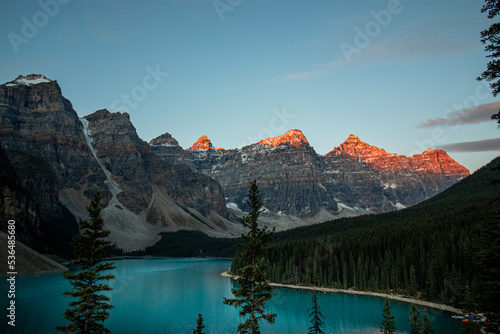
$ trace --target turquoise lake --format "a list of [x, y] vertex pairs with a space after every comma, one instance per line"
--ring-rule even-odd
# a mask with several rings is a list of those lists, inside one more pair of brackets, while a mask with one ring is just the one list
[[[231, 261], [218, 259], [134, 259], [117, 261], [114, 273], [117, 278], [110, 283], [114, 290], [108, 294], [111, 298], [111, 302], [115, 307], [105, 325], [114, 333], [142, 333], [146, 334], [161, 333], [191, 334], [199, 312], [203, 314], [206, 333], [236, 333], [236, 328], [239, 322], [238, 310], [222, 304], [223, 297], [232, 298], [231, 289], [235, 283], [230, 279], [219, 275], [229, 268]], [[16, 281], [16, 328], [9, 326], [5, 314], [0, 327], [2, 333], [21, 333], [38, 334], [58, 333], [56, 326], [66, 324], [63, 314], [71, 298], [61, 295], [70, 288], [69, 283], [58, 274], [18, 275]], [[377, 333], [382, 319], [383, 299], [373, 297], [343, 294], [330, 294], [318, 293], [318, 304], [325, 318], [324, 333]], [[267, 307], [268, 311], [279, 313], [274, 325], [262, 325], [262, 333], [292, 334], [297, 333], [307, 333], [310, 324], [307, 309], [312, 306], [312, 292], [299, 290], [279, 288]], [[436, 333], [459, 333], [460, 322], [452, 319], [449, 313], [428, 308], [428, 316]], [[409, 304], [391, 301], [391, 310], [396, 319], [396, 325], [399, 333], [409, 333], [408, 321]], [[2, 295], [8, 291], [5, 276], [2, 276]], [[2, 299], [2, 309], [6, 315], [7, 299], [5, 295]]]

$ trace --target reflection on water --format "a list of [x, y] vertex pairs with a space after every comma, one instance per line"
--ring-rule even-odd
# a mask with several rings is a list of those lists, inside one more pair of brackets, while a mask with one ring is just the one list
[[[114, 290], [108, 293], [115, 308], [111, 312], [111, 316], [105, 323], [112, 333], [166, 333], [191, 334], [195, 326], [198, 313], [203, 313], [206, 333], [235, 333], [239, 321], [237, 309], [222, 304], [223, 297], [232, 298], [231, 289], [235, 283], [228, 278], [219, 275], [230, 266], [230, 260], [198, 259], [140, 259], [140, 260], [119, 260], [114, 271], [116, 279], [110, 282]], [[44, 274], [40, 275], [17, 276], [16, 289], [16, 329], [12, 331], [4, 320], [0, 326], [2, 333], [57, 333], [54, 328], [66, 323], [63, 314], [71, 298], [61, 295], [70, 288], [69, 283], [59, 274]], [[355, 295], [318, 293], [318, 303], [325, 318], [324, 333], [354, 333], [365, 334], [378, 332], [380, 325], [384, 301], [379, 298]], [[268, 304], [268, 311], [278, 313], [277, 319], [274, 325], [262, 325], [262, 332], [282, 334], [305, 333], [310, 325], [307, 309], [311, 306], [312, 293], [308, 291], [288, 289], [276, 289], [276, 294]], [[428, 316], [436, 333], [458, 333], [459, 323], [450, 318], [450, 314], [435, 310], [428, 310]], [[402, 333], [410, 331], [407, 321], [409, 305], [393, 301], [391, 310], [396, 319], [397, 328]], [[2, 291], [6, 291], [6, 279], [2, 283]], [[1, 298], [4, 311], [6, 298]]]

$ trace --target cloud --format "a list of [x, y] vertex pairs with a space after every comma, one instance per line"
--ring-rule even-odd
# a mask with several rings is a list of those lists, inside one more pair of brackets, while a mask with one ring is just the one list
[[290, 74], [285, 76], [285, 79], [290, 80], [301, 80], [308, 79], [316, 77], [323, 76], [327, 74], [327, 71], [324, 71], [321, 70], [317, 71], [307, 71], [296, 73]]
[[496, 151], [500, 151], [500, 138], [494, 138], [496, 139], [491, 139], [479, 141], [468, 142], [456, 143], [438, 146], [439, 149], [442, 149], [448, 152], [477, 152]]
[[424, 121], [420, 122], [417, 126], [419, 128], [429, 128], [439, 126], [451, 126], [469, 124], [476, 124], [491, 121], [491, 115], [497, 113], [500, 108], [500, 101], [489, 103], [470, 108], [463, 109], [450, 112], [446, 117], [431, 119]]
[[286, 75], [284, 78], [288, 80], [304, 80], [318, 77], [327, 76], [332, 74], [336, 68], [340, 68], [348, 64], [344, 58], [338, 60], [327, 63], [317, 63], [312, 66], [317, 69], [315, 70], [305, 71]]

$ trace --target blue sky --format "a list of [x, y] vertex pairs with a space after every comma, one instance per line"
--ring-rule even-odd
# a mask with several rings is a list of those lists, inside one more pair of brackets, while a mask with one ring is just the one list
[[300, 128], [318, 153], [325, 154], [345, 140], [352, 133], [364, 141], [393, 153], [411, 155], [432, 147], [443, 147], [457, 161], [473, 171], [500, 154], [500, 129], [487, 117], [500, 108], [486, 84], [474, 80], [485, 68], [487, 60], [479, 33], [492, 23], [480, 10], [484, 0], [390, 0], [386, 1], [336, 0], [329, 1], [259, 0], [94, 1], [60, 0], [23, 1], [3, 0], [0, 5], [0, 83], [11, 81], [20, 74], [39, 73], [59, 82], [64, 96], [72, 102], [75, 110], [82, 116], [103, 108], [129, 113], [140, 137], [147, 141], [166, 132], [171, 133], [184, 148], [191, 146], [199, 136], [207, 135], [215, 147], [238, 148], [270, 136], [278, 136], [293, 128]]

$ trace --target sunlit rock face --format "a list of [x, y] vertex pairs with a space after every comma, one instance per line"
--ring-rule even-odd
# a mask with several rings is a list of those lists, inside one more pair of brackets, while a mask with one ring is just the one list
[[249, 180], [257, 179], [267, 213], [280, 216], [285, 215], [294, 216], [307, 221], [314, 221], [361, 214], [386, 212], [408, 207], [435, 195], [468, 175], [469, 171], [457, 163], [441, 150], [428, 150], [412, 157], [389, 153], [384, 150], [363, 142], [353, 134], [343, 143], [324, 156], [317, 154], [301, 131], [294, 129], [280, 136], [261, 140], [257, 143], [238, 149], [219, 151], [211, 149], [212, 145], [207, 137], [202, 137], [203, 149], [198, 145], [196, 150], [189, 149], [181, 152], [179, 147], [168, 145], [152, 147], [154, 151], [165, 159], [186, 164], [197, 171], [212, 177], [220, 183], [231, 209], [247, 210], [246, 199]]
[[217, 148], [213, 146], [211, 142], [207, 137], [208, 136], [204, 135], [198, 139], [193, 145], [186, 150], [190, 150], [192, 151], [196, 150], [224, 150], [221, 148]]
[[469, 170], [459, 164], [450, 157], [445, 151], [437, 149], [429, 149], [420, 154], [417, 154], [410, 157], [403, 155], [389, 153], [384, 150], [361, 141], [357, 136], [351, 134], [346, 141], [339, 146], [334, 148], [327, 156], [344, 155], [361, 161], [375, 170], [386, 172], [406, 171], [413, 172], [419, 172], [427, 174], [447, 175], [459, 177], [464, 177], [470, 174]]
[[277, 147], [283, 144], [291, 146], [297, 148], [302, 148], [309, 145], [307, 139], [300, 130], [295, 129], [293, 130], [289, 130], [288, 132], [281, 136], [264, 139], [258, 142], [257, 144]]

